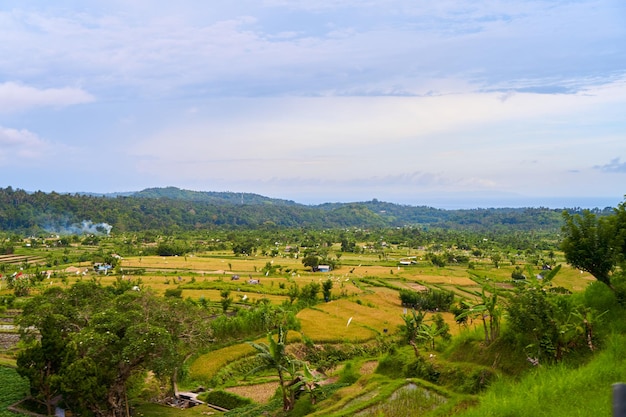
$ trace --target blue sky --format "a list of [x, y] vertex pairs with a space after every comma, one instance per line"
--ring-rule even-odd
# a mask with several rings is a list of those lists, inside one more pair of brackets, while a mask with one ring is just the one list
[[626, 179], [626, 3], [620, 0], [520, 1], [313, 0], [195, 1], [58, 0], [51, 1], [5, 0], [0, 4], [0, 186], [56, 192], [113, 192], [167, 186], [204, 191], [251, 192], [308, 204], [376, 199], [404, 204], [446, 207], [521, 206], [613, 206], [624, 200]]

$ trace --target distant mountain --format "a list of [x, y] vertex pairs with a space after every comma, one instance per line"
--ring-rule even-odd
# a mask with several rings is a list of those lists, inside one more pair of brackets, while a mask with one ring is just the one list
[[562, 224], [561, 209], [535, 208], [498, 208], [463, 210], [446, 210], [423, 206], [400, 205], [376, 200], [350, 203], [328, 203], [315, 206], [302, 205], [288, 200], [274, 199], [251, 193], [217, 192], [204, 192], [184, 190], [175, 187], [151, 188], [136, 192], [108, 194], [94, 194], [82, 193], [70, 194], [31, 192], [8, 187], [0, 190], [0, 231], [35, 234], [43, 231], [56, 232], [85, 229], [85, 225], [101, 225], [116, 232], [151, 230], [175, 231], [227, 228], [289, 227], [334, 228], [354, 227], [365, 228], [415, 226], [446, 229], [473, 230], [545, 230], [558, 231]]
[[194, 191], [181, 189], [174, 187], [166, 187], [162, 188], [148, 188], [141, 191], [130, 194], [129, 195], [134, 197], [179, 200], [210, 203], [217, 204], [262, 204], [291, 205], [291, 206], [300, 205], [293, 201], [271, 198], [251, 193], [219, 192]]

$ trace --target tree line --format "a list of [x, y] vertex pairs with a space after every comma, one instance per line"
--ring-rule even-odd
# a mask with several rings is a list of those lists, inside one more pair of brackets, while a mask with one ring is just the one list
[[[227, 228], [309, 227], [314, 228], [351, 227], [394, 227], [417, 224], [451, 230], [490, 230], [496, 232], [503, 230], [556, 230], [562, 225], [561, 210], [544, 208], [498, 208], [466, 210], [443, 210], [430, 207], [400, 205], [373, 200], [368, 202], [327, 204], [312, 206], [303, 205], [288, 201], [272, 199], [246, 194], [246, 198], [238, 202], [234, 197], [236, 193], [220, 193], [220, 198], [199, 198], [197, 192], [179, 192], [159, 193], [153, 190], [132, 195], [119, 195], [114, 197], [79, 194], [32, 192], [7, 187], [0, 189], [0, 230], [31, 234], [50, 232], [62, 233], [86, 227], [84, 221], [90, 221], [90, 228], [102, 225], [104, 233], [111, 229], [117, 232], [156, 230], [173, 232]], [[601, 214], [611, 212], [604, 209], [595, 211]], [[227, 198], [221, 195], [226, 194], [234, 198]], [[579, 211], [571, 209], [572, 214]]]

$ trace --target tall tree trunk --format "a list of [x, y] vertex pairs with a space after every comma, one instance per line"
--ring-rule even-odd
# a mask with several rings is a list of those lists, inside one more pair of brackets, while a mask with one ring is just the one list
[[483, 324], [485, 336], [485, 344], [488, 345], [489, 343], [489, 330], [487, 326], [486, 319], [486, 317], [483, 313], [482, 318]]
[[287, 395], [287, 388], [285, 385], [284, 377], [282, 372], [279, 368], [278, 370], [279, 382], [280, 384], [283, 402], [283, 408], [286, 412], [287, 411], [291, 409], [291, 402]]

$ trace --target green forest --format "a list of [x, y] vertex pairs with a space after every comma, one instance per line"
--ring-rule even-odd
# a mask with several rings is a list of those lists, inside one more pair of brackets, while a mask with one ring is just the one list
[[[417, 207], [383, 202], [376, 200], [352, 203], [330, 203], [314, 206], [301, 205], [291, 201], [272, 199], [249, 193], [219, 193], [187, 191], [174, 188], [149, 189], [127, 195], [109, 195], [63, 194], [25, 191], [8, 188], [0, 189], [0, 230], [31, 234], [46, 232], [80, 232], [83, 222], [110, 225], [117, 233], [156, 230], [168, 232], [202, 230], [221, 228], [300, 227], [325, 228], [352, 227], [394, 227], [410, 225], [448, 229], [481, 230], [517, 230], [558, 229], [562, 221], [560, 209], [534, 208], [501, 208], [462, 210], [444, 210], [423, 206]], [[594, 209], [598, 214], [611, 212], [611, 208]], [[581, 208], [567, 208], [569, 212], [581, 212]]]
[[75, 416], [178, 416], [182, 415], [269, 416], [610, 416], [612, 384], [626, 380], [626, 272], [626, 204], [593, 210], [548, 208], [449, 210], [399, 205], [377, 201], [308, 206], [253, 194], [197, 192], [169, 187], [116, 195], [60, 194], [8, 189], [0, 191], [0, 416], [31, 413], [54, 416], [58, 409]]

